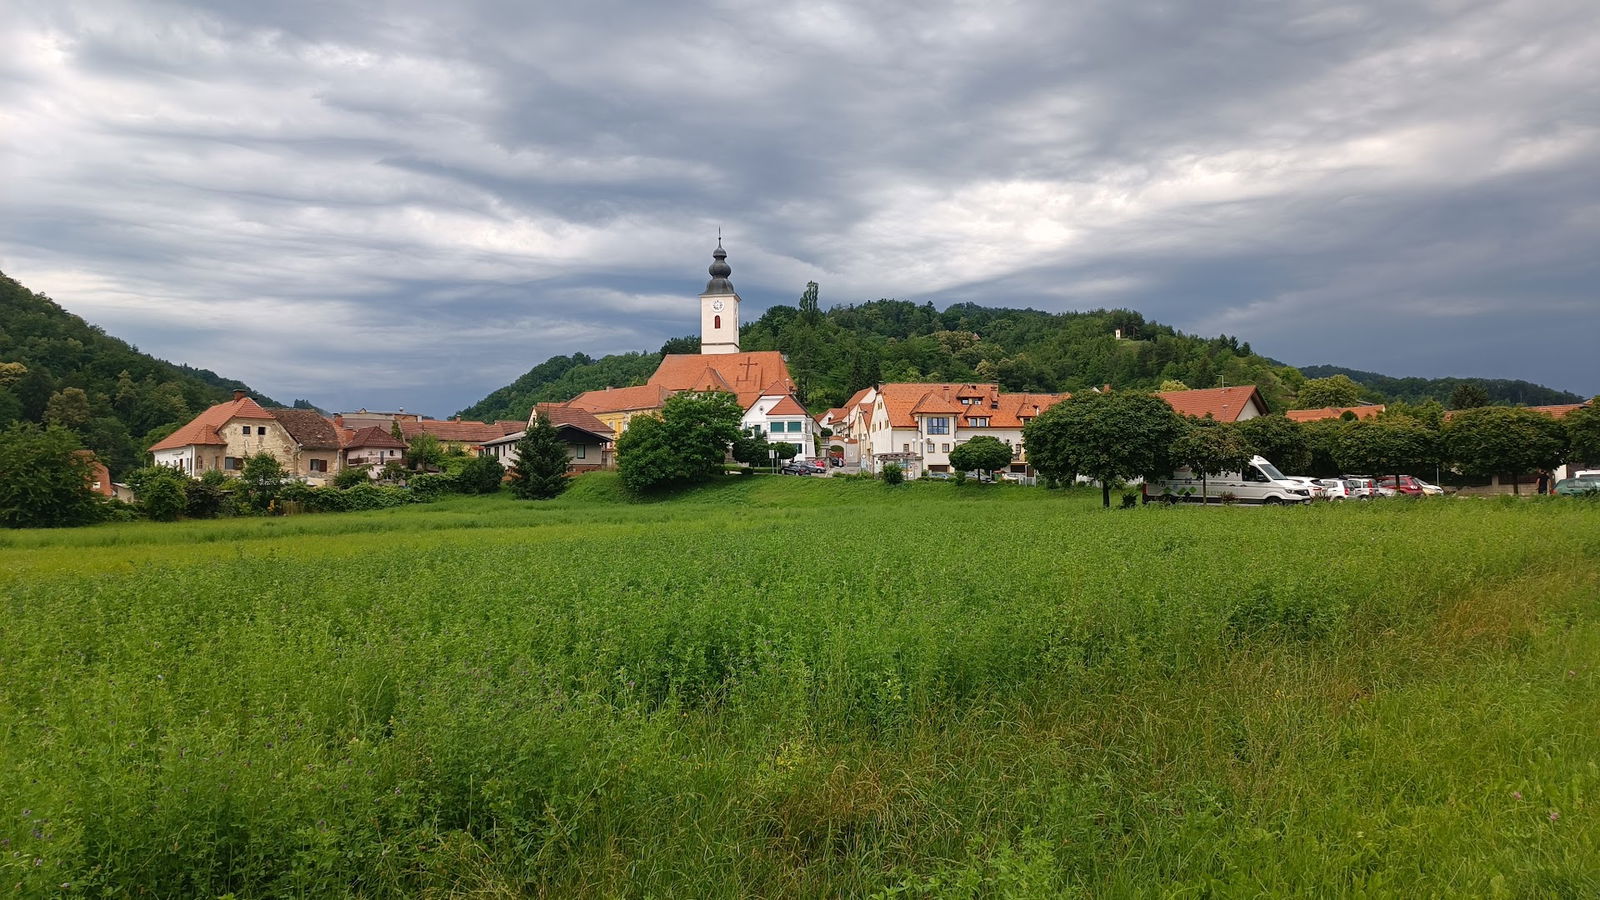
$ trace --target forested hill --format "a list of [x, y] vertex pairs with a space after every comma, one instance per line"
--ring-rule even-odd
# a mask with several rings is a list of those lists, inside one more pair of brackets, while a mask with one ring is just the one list
[[[1170, 379], [1195, 387], [1256, 382], [1276, 410], [1289, 401], [1301, 380], [1298, 371], [1255, 355], [1248, 344], [1226, 336], [1209, 339], [1186, 335], [1127, 310], [1058, 313], [957, 304], [944, 309], [902, 300], [882, 300], [822, 311], [813, 304], [774, 307], [740, 330], [744, 350], [780, 350], [788, 355], [790, 368], [807, 406], [818, 411], [842, 404], [855, 390], [880, 381], [996, 381], [1007, 391], [1074, 391], [1109, 383], [1120, 387], [1154, 389]], [[583, 390], [643, 383], [655, 369], [661, 354], [635, 353], [592, 359], [582, 354], [554, 357], [460, 413], [463, 417], [488, 420], [526, 416], [533, 403], [565, 401]], [[662, 352], [698, 353], [696, 338], [676, 338], [662, 348]]]
[[1525, 405], [1529, 406], [1580, 403], [1587, 399], [1578, 395], [1522, 380], [1491, 379], [1395, 377], [1329, 365], [1300, 367], [1301, 373], [1308, 378], [1321, 378], [1343, 375], [1390, 400], [1400, 400], [1410, 403], [1422, 403], [1432, 399], [1448, 405], [1454, 393], [1464, 385], [1476, 385], [1483, 389], [1489, 403], [1496, 405]]
[[[0, 273], [0, 427], [15, 420], [58, 423], [76, 430], [110, 467], [114, 477], [142, 463], [144, 448], [209, 406], [229, 398], [233, 389], [249, 387], [209, 371], [171, 363], [150, 356], [70, 313], [49, 298]], [[278, 404], [251, 391], [264, 406]]]

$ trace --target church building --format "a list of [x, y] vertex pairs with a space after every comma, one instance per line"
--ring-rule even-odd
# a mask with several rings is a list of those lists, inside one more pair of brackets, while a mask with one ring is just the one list
[[701, 349], [700, 354], [667, 354], [645, 385], [583, 392], [566, 405], [587, 411], [619, 435], [635, 415], [658, 413], [670, 395], [683, 391], [723, 391], [735, 395], [744, 411], [741, 428], [762, 430], [772, 440], [799, 444], [801, 456], [815, 456], [819, 427], [800, 402], [783, 355], [777, 351], [740, 351], [740, 299], [730, 279], [732, 269], [719, 239], [708, 273], [711, 277], [700, 297]]

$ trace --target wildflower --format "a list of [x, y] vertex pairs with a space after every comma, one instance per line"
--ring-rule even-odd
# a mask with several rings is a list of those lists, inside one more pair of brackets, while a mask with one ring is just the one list
[[1512, 795], [1515, 800], [1521, 801], [1524, 797], [1520, 791], [1513, 791]]
[[1559, 811], [1554, 810], [1549, 811], [1549, 820], [1552, 822], [1557, 821], [1560, 817]]

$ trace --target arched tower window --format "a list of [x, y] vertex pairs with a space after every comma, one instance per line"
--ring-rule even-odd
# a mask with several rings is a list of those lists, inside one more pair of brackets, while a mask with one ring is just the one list
[[713, 329], [721, 329], [722, 325], [720, 315], [714, 316]]

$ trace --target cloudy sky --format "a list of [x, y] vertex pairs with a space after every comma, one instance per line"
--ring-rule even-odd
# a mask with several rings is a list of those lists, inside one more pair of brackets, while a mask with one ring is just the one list
[[283, 401], [301, 396], [331, 408], [402, 406], [447, 415], [555, 353], [649, 349], [698, 327], [696, 300], [720, 225], [749, 318], [820, 281], [824, 305], [890, 297], [1064, 310], [1125, 305], [1190, 332], [1239, 334], [1259, 351], [1298, 365], [1328, 362], [1396, 374], [1525, 378], [1590, 395], [1600, 383], [1600, 9], [1593, 0], [1482, 2], [917, 2], [439, 2], [10, 0], [0, 31], [0, 269], [146, 351], [234, 376]]

